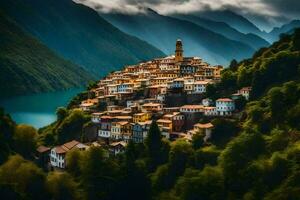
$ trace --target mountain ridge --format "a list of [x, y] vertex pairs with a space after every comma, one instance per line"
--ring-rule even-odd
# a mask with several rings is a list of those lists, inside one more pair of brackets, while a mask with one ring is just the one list
[[253, 48], [257, 49], [270, 45], [267, 41], [259, 36], [254, 34], [255, 33], [247, 33], [247, 34], [239, 32], [239, 31], [231, 27], [231, 26], [224, 22], [219, 22], [204, 18], [203, 18], [189, 14], [175, 14], [170, 16], [185, 20], [190, 21], [198, 25], [220, 34], [228, 38], [229, 39], [234, 40], [245, 43]]
[[197, 55], [201, 56], [206, 60], [214, 64], [222, 64], [226, 65], [233, 58], [241, 59], [250, 55], [254, 52], [253, 48], [243, 43], [229, 39], [224, 36], [199, 26], [191, 22], [167, 16], [161, 15], [149, 8], [145, 13], [140, 13], [133, 15], [129, 15], [118, 13], [109, 14], [99, 13], [105, 19], [126, 33], [133, 35], [148, 42], [159, 48], [167, 54], [173, 54], [173, 44], [176, 39], [181, 38], [190, 48], [186, 50], [186, 55]]

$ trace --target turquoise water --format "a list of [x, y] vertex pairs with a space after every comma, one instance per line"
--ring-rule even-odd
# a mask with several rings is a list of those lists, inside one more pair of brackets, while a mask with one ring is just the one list
[[43, 127], [55, 121], [56, 117], [55, 112], [57, 108], [62, 106], [66, 106], [71, 99], [77, 94], [83, 90], [83, 88], [76, 88], [68, 90], [63, 91], [48, 93], [44, 93], [32, 95], [15, 97], [3, 100], [0, 100], [0, 106], [4, 108], [6, 112], [10, 114], [12, 117], [18, 124], [23, 123], [31, 125], [37, 128]]

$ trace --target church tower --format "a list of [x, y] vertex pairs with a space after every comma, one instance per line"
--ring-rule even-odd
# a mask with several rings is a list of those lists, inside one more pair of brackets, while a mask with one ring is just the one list
[[183, 60], [183, 47], [182, 42], [179, 38], [176, 43], [175, 58], [175, 62], [182, 62]]

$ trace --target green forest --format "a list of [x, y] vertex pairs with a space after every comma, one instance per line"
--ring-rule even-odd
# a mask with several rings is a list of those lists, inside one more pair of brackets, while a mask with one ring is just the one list
[[4, 111], [0, 112], [0, 193], [4, 199], [99, 199], [107, 200], [128, 199], [139, 199], [194, 200], [242, 199], [247, 200], [280, 200], [284, 199], [295, 200], [300, 199], [300, 81], [300, 29], [291, 35], [282, 35], [280, 41], [274, 43], [271, 47], [261, 49], [254, 54], [252, 58], [240, 62], [232, 61], [230, 67], [222, 72], [222, 79], [220, 83], [209, 88], [206, 95], [213, 98], [230, 94], [238, 88], [251, 85], [253, 89], [249, 102], [240, 106], [244, 108], [239, 118], [234, 120], [223, 118], [214, 120], [213, 136], [209, 144], [203, 144], [203, 133], [200, 132], [193, 137], [192, 144], [182, 140], [170, 142], [163, 139], [156, 123], [152, 123], [146, 141], [142, 144], [129, 143], [124, 154], [114, 157], [108, 157], [106, 152], [100, 147], [93, 147], [86, 151], [73, 150], [67, 154], [67, 169], [63, 172], [47, 172], [34, 162], [34, 153], [37, 146], [41, 144], [51, 145], [60, 144], [71, 139], [76, 139], [82, 137], [80, 130], [89, 123], [89, 116], [80, 111], [62, 108], [57, 110], [58, 121], [38, 131], [26, 125], [16, 125]]
[[42, 92], [46, 92], [66, 89], [81, 86], [94, 78], [82, 68], [60, 57], [43, 44], [25, 32], [9, 17], [0, 11], [0, 92], [0, 99], [6, 97]]

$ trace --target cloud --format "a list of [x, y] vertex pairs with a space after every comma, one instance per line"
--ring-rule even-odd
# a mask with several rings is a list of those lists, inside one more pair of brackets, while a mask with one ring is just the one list
[[145, 8], [151, 8], [155, 10], [161, 14], [182, 13], [186, 13], [197, 12], [203, 10], [217, 10], [230, 9], [238, 13], [251, 16], [256, 16], [266, 18], [278, 19], [287, 18], [300, 18], [300, 0], [73, 0], [79, 2], [94, 8], [100, 12], [108, 13], [109, 12], [118, 12], [132, 14], [140, 12], [144, 12]]

